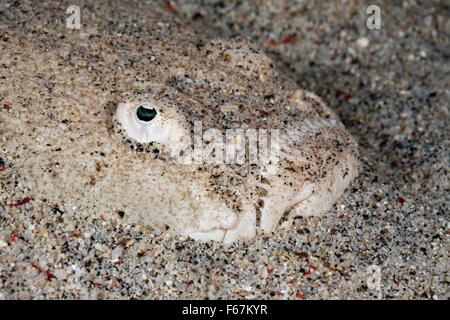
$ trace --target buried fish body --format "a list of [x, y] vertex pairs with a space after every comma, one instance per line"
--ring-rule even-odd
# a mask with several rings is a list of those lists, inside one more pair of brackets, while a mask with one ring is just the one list
[[[301, 89], [274, 69], [272, 62], [264, 53], [243, 39], [225, 40], [207, 36], [154, 9], [143, 17], [140, 9], [114, 3], [112, 7], [137, 23], [111, 27], [108, 23], [92, 16], [86, 23], [88, 27], [77, 32], [60, 27], [50, 30], [36, 29], [25, 44], [10, 38], [7, 51], [2, 49], [0, 64], [15, 67], [0, 69], [1, 99], [11, 107], [0, 111], [1, 154], [18, 173], [18, 178], [35, 199], [44, 199], [69, 211], [73, 206], [100, 215], [114, 214], [117, 209], [124, 213], [123, 218], [129, 222], [160, 228], [169, 227], [178, 233], [200, 240], [216, 240], [228, 242], [254, 237], [256, 228], [269, 232], [274, 231], [284, 215], [290, 217], [324, 214], [342, 194], [358, 172], [358, 153], [356, 143], [333, 112], [314, 94]], [[277, 149], [276, 157], [265, 161], [248, 161], [255, 140], [260, 153], [266, 143], [269, 150]], [[246, 161], [230, 163], [219, 159], [230, 145], [240, 146], [235, 149], [246, 154]], [[228, 145], [226, 150], [219, 150], [229, 129], [246, 134]], [[18, 33], [26, 31], [11, 25], [9, 32]], [[43, 50], [40, 45], [43, 40], [50, 42], [49, 49]], [[277, 140], [267, 139], [273, 132], [277, 132]]]

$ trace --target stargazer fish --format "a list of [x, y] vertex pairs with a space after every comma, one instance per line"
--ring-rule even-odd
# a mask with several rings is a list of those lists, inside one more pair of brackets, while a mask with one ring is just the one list
[[[274, 68], [271, 58], [246, 39], [224, 39], [211, 36], [155, 8], [143, 10], [145, 4], [123, 5], [112, 1], [110, 14], [121, 15], [123, 23], [112, 25], [105, 19], [95, 15], [95, 6], [82, 7], [81, 29], [68, 29], [64, 23], [66, 14], [56, 2], [49, 2], [44, 6], [32, 6], [33, 15], [42, 15], [42, 24], [25, 28], [18, 22], [19, 14], [0, 25], [1, 32], [8, 35], [8, 42], [0, 42], [0, 102], [10, 107], [0, 109], [1, 156], [17, 173], [17, 179], [35, 201], [44, 200], [65, 210], [85, 210], [94, 215], [112, 216], [120, 212], [126, 222], [161, 229], [168, 227], [177, 233], [201, 240], [231, 241], [254, 238], [257, 227], [269, 233], [276, 230], [282, 217], [310, 216], [326, 213], [358, 173], [358, 145], [330, 108], [315, 94], [302, 89]], [[62, 20], [48, 21], [48, 15], [49, 10], [59, 12]]]

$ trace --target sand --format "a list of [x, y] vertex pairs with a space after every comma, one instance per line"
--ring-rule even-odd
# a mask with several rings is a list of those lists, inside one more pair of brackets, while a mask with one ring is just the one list
[[[403, 4], [380, 3], [382, 21], [380, 31], [366, 28], [366, 4], [361, 1], [306, 2], [274, 1], [239, 2], [235, 1], [196, 2], [182, 1], [169, 4], [162, 1], [148, 4], [164, 8], [168, 15], [175, 15], [221, 36], [248, 36], [270, 55], [278, 67], [301, 86], [320, 95], [337, 114], [360, 145], [361, 173], [344, 196], [329, 213], [319, 218], [298, 219], [291, 225], [278, 230], [271, 236], [258, 234], [254, 241], [226, 245], [216, 242], [201, 243], [173, 235], [170, 229], [158, 234], [141, 226], [124, 223], [118, 213], [117, 218], [99, 219], [85, 211], [71, 214], [56, 210], [43, 210], [46, 206], [33, 198], [18, 182], [13, 164], [3, 157], [0, 165], [0, 299], [342, 299], [448, 299], [448, 258], [449, 218], [447, 210], [448, 198], [448, 131], [449, 71], [448, 54], [450, 29], [449, 8], [444, 2], [430, 1], [420, 6], [411, 1]], [[25, 28], [34, 29], [26, 24], [35, 3], [28, 7], [25, 2], [19, 9], [12, 1], [1, 1], [0, 6], [0, 21], [6, 21], [11, 15], [24, 21]], [[0, 108], [14, 108], [3, 98], [2, 85], [8, 80], [3, 76], [14, 67], [12, 63], [0, 65]], [[103, 5], [92, 6], [81, 2], [82, 10], [102, 16]], [[8, 50], [8, 35], [4, 32], [6, 24], [1, 24], [0, 50]], [[108, 14], [108, 18], [120, 25], [121, 15]], [[0, 148], [5, 149], [9, 143], [1, 139]], [[113, 2], [107, 12], [115, 12]], [[68, 4], [63, 3], [61, 17]]]

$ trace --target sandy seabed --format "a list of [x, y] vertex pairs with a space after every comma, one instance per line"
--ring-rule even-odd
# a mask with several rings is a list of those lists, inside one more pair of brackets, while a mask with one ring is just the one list
[[[367, 4], [362, 1], [296, 1], [211, 1], [182, 1], [170, 4], [163, 1], [150, 4], [220, 35], [249, 37], [268, 53], [280, 68], [301, 86], [321, 96], [336, 113], [360, 145], [361, 173], [341, 200], [325, 216], [297, 220], [288, 229], [280, 229], [271, 236], [258, 235], [253, 241], [224, 245], [216, 242], [200, 243], [171, 234], [170, 230], [159, 234], [142, 227], [123, 223], [119, 215], [114, 219], [97, 219], [84, 212], [70, 216], [59, 210], [41, 211], [42, 205], [17, 184], [13, 165], [4, 156], [0, 163], [0, 299], [205, 299], [378, 299], [448, 299], [448, 237], [448, 167], [449, 36], [450, 32], [449, 7], [442, 1], [429, 1], [421, 5], [413, 1], [379, 3], [382, 21], [380, 31], [366, 28]], [[13, 14], [28, 15], [31, 9], [10, 1], [0, 1], [0, 22]], [[6, 109], [15, 107], [4, 100], [7, 69], [13, 67], [0, 62], [0, 107]], [[0, 50], [9, 50], [5, 23], [0, 30]], [[94, 11], [100, 16], [102, 5], [92, 6], [81, 1], [82, 12]], [[3, 151], [9, 142], [1, 140], [0, 147]]]

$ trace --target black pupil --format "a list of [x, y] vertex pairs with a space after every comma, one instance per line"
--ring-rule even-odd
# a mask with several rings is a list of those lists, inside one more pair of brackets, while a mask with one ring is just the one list
[[138, 119], [142, 121], [148, 122], [152, 120], [156, 117], [157, 113], [155, 109], [153, 108], [149, 109], [142, 106], [138, 107], [137, 111], [136, 111]]

